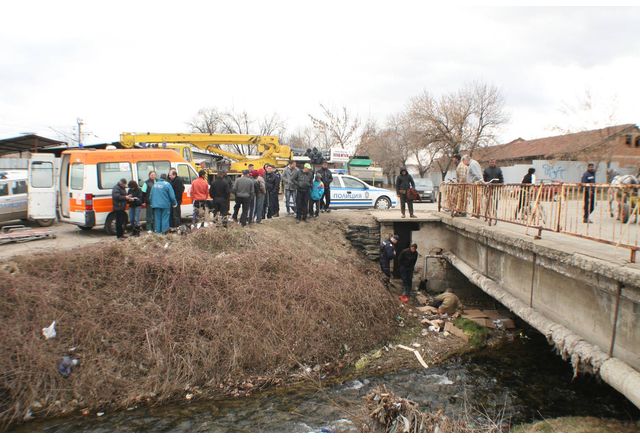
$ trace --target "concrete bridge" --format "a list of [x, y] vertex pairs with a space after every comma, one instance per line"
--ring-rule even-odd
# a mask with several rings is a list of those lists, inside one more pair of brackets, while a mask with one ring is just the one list
[[[546, 336], [557, 348], [563, 358], [571, 360], [575, 373], [588, 373], [599, 374], [603, 380], [622, 393], [640, 408], [640, 265], [629, 263], [627, 250], [578, 238], [546, 232], [542, 239], [526, 236], [524, 227], [507, 224], [489, 227], [483, 220], [460, 218], [437, 212], [423, 213], [416, 219], [399, 219], [396, 212], [375, 214], [382, 238], [394, 233], [398, 234], [404, 247], [411, 241], [417, 242], [422, 255], [440, 248], [450, 270], [455, 268], [474, 284], [493, 297]], [[436, 259], [422, 260], [431, 285], [446, 277]]]

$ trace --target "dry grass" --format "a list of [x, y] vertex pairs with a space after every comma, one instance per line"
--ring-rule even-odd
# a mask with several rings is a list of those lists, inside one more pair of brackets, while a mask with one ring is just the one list
[[379, 386], [368, 394], [365, 398], [365, 408], [366, 416], [360, 415], [356, 417], [356, 423], [360, 425], [361, 432], [407, 433], [471, 433], [475, 432], [492, 433], [507, 431], [509, 424], [504, 417], [505, 409], [495, 416], [489, 416], [483, 411], [465, 405], [465, 412], [459, 417], [455, 418], [445, 415], [442, 409], [432, 412], [421, 411], [418, 404], [410, 400], [399, 397], [384, 386]]
[[[18, 258], [19, 274], [0, 273], [0, 338], [0, 428], [21, 421], [30, 407], [36, 415], [58, 414], [72, 408], [125, 407], [141, 400], [160, 401], [184, 395], [185, 389], [197, 387], [207, 392], [254, 375], [280, 376], [301, 364], [316, 364], [338, 359], [345, 343], [353, 353], [364, 352], [393, 335], [396, 303], [371, 271], [372, 265], [360, 260], [345, 246], [341, 231], [327, 224], [299, 227], [279, 224], [251, 230], [236, 228], [208, 228], [183, 236], [161, 237], [153, 236], [50, 255]], [[66, 380], [56, 371], [57, 361], [72, 348], [82, 364]], [[45, 341], [39, 331], [56, 319], [58, 337]]]

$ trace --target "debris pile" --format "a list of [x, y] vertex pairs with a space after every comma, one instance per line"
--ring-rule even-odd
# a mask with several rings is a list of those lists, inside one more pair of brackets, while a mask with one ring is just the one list
[[361, 432], [408, 433], [468, 433], [472, 432], [491, 433], [508, 431], [510, 424], [501, 418], [493, 419], [482, 414], [472, 407], [468, 409], [475, 413], [472, 417], [467, 412], [458, 418], [453, 418], [445, 414], [443, 409], [439, 409], [432, 412], [422, 411], [416, 402], [399, 397], [382, 385], [376, 388], [365, 396], [365, 414], [364, 419], [358, 422]]
[[365, 397], [365, 404], [368, 414], [368, 422], [364, 422], [361, 428], [362, 432], [409, 433], [419, 433], [458, 432], [465, 430], [453, 420], [445, 415], [441, 409], [433, 413], [421, 411], [417, 403], [397, 396], [383, 385], [375, 389]]
[[241, 396], [285, 376], [301, 364], [320, 364], [341, 359], [345, 343], [355, 357], [390, 338], [399, 329], [396, 322], [397, 304], [377, 278], [369, 275], [372, 263], [358, 258], [335, 237], [339, 230], [333, 227], [284, 230], [293, 239], [284, 242], [281, 231], [268, 224], [259, 229], [203, 227], [184, 236], [146, 236], [122, 242], [97, 245], [53, 254], [15, 258], [20, 270], [13, 275], [0, 270], [0, 322], [0, 338], [0, 429], [25, 418], [26, 413], [37, 417], [85, 409], [123, 408], [140, 401], [153, 402], [187, 398], [184, 388], [192, 398], [222, 393], [233, 394], [232, 385], [238, 383]]

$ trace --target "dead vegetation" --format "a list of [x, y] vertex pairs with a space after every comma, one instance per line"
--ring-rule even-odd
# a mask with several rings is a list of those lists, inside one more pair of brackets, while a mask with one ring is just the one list
[[[294, 368], [326, 363], [340, 358], [346, 347], [357, 355], [390, 338], [395, 329], [396, 300], [382, 287], [369, 262], [362, 261], [345, 245], [341, 231], [327, 224], [304, 228], [281, 223], [277, 226], [265, 225], [260, 229], [220, 228], [201, 229], [186, 236], [147, 236], [127, 242], [104, 244], [49, 255], [16, 258], [19, 273], [0, 272], [0, 338], [0, 427], [6, 428], [32, 414], [36, 417], [83, 409], [122, 408], [142, 401], [155, 402], [197, 394], [215, 394], [238, 382], [246, 391], [255, 385], [247, 378], [260, 375], [259, 388], [282, 378]], [[68, 378], [61, 377], [56, 366], [63, 355], [71, 355], [81, 361]], [[55, 319], [57, 337], [45, 341], [40, 331]]]
[[379, 386], [365, 397], [365, 408], [367, 415], [358, 421], [362, 432], [409, 433], [470, 433], [474, 432], [493, 433], [508, 431], [509, 424], [505, 418], [505, 411], [504, 407], [497, 415], [489, 416], [485, 411], [470, 407], [465, 407], [465, 411], [460, 417], [454, 418], [446, 415], [443, 409], [439, 409], [433, 412], [424, 411], [413, 401], [399, 397], [384, 386]]

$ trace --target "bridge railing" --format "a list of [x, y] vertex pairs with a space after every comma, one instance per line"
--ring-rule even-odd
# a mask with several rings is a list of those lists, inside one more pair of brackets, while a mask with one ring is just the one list
[[531, 185], [525, 184], [492, 184], [480, 183], [474, 184], [442, 183], [439, 190], [438, 209], [449, 212], [454, 216], [470, 216], [483, 219], [491, 226], [499, 221], [519, 225], [537, 230], [538, 239], [544, 230], [570, 235], [629, 249], [631, 262], [635, 262], [636, 251], [640, 249], [639, 199], [640, 185], [583, 184], [567, 183]]

